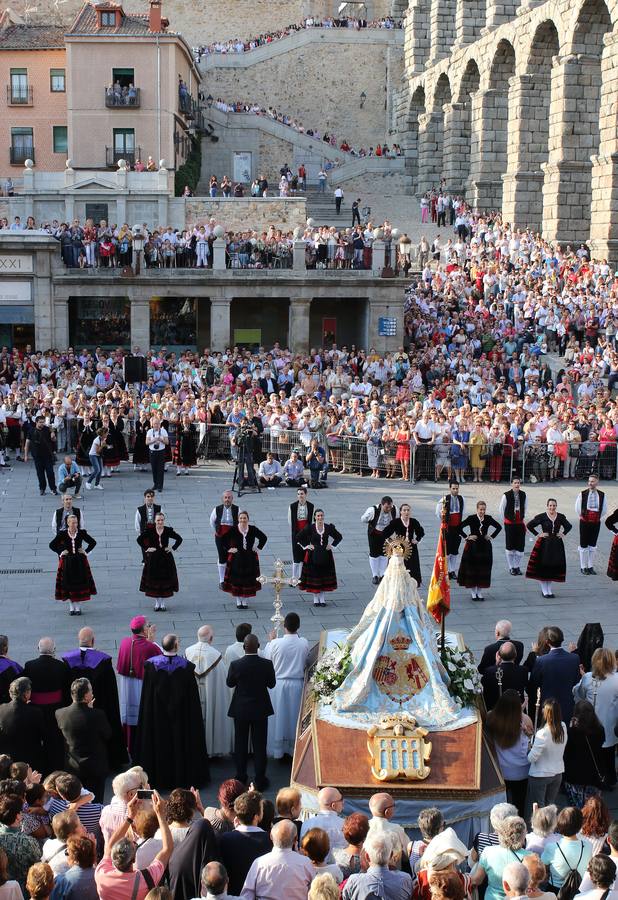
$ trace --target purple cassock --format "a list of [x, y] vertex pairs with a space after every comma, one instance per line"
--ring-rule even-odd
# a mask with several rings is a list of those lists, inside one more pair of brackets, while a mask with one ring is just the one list
[[209, 769], [201, 706], [195, 674], [195, 666], [185, 658], [178, 655], [161, 654], [151, 658], [145, 663], [134, 757], [134, 761], [148, 772], [150, 785], [157, 788], [176, 787], [188, 788], [206, 784], [209, 778]]
[[109, 655], [93, 648], [77, 648], [62, 655], [70, 670], [69, 678], [71, 683], [77, 678], [85, 677], [91, 682], [95, 699], [95, 707], [105, 712], [112, 731], [112, 735], [108, 744], [108, 754], [112, 770], [118, 770], [128, 762], [128, 753], [121, 723], [118, 690], [112, 659]]
[[12, 681], [19, 677], [23, 674], [23, 668], [20, 664], [5, 657], [0, 657], [0, 703], [6, 703], [10, 701], [9, 692], [9, 687]]

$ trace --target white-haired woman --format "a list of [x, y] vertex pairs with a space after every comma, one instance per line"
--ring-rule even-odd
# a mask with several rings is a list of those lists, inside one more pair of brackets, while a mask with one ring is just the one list
[[106, 842], [127, 817], [127, 805], [139, 789], [149, 788], [148, 776], [141, 766], [135, 766], [117, 775], [112, 782], [113, 797], [109, 805], [105, 806], [102, 811], [100, 821], [101, 831]]
[[506, 818], [499, 825], [497, 829], [499, 845], [487, 847], [482, 852], [478, 863], [472, 871], [471, 875], [473, 887], [482, 884], [487, 878], [486, 900], [504, 900], [505, 896], [502, 879], [503, 871], [510, 862], [522, 862], [524, 857], [531, 852], [525, 848], [527, 833], [527, 827], [525, 822], [521, 817], [514, 815]]
[[556, 843], [560, 840], [561, 836], [556, 833], [557, 812], [557, 808], [555, 804], [551, 804], [543, 807], [537, 807], [533, 810], [531, 818], [531, 831], [527, 836], [526, 847], [532, 852], [541, 856], [547, 846], [552, 843]]

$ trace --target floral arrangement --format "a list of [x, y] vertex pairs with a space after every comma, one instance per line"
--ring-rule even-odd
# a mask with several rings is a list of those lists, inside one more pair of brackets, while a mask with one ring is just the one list
[[311, 684], [315, 699], [326, 704], [331, 704], [334, 693], [343, 682], [351, 670], [352, 666], [351, 653], [351, 648], [347, 643], [337, 644], [326, 650], [317, 663], [311, 679]]
[[482, 693], [481, 682], [481, 677], [477, 669], [472, 652], [467, 647], [462, 651], [446, 645], [442, 654], [442, 661], [450, 680], [449, 687], [449, 693], [464, 707], [475, 704], [478, 696]]

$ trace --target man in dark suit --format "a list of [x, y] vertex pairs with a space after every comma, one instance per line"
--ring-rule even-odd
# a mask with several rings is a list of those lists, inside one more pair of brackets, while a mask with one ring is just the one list
[[524, 647], [522, 642], [511, 639], [512, 623], [507, 620], [501, 620], [496, 623], [495, 630], [495, 642], [485, 647], [483, 653], [481, 660], [478, 666], [478, 671], [483, 675], [486, 669], [496, 664], [496, 655], [501, 645], [507, 641], [511, 642], [514, 646], [516, 651], [516, 663], [521, 665]]
[[104, 802], [105, 781], [109, 772], [108, 749], [107, 745], [112, 736], [112, 731], [104, 710], [92, 708], [95, 700], [90, 681], [86, 678], [82, 677], [74, 680], [71, 685], [72, 705], [56, 711], [55, 716], [66, 745], [66, 769], [79, 777], [82, 782], [94, 795], [97, 802]]
[[550, 649], [548, 653], [537, 658], [530, 677], [529, 694], [531, 706], [535, 703], [537, 688], [541, 690], [541, 705], [547, 698], [553, 698], [559, 702], [564, 723], [570, 722], [574, 704], [572, 690], [574, 686], [580, 679], [580, 661], [578, 653], [565, 651], [562, 645], [565, 636], [559, 626], [550, 626], [547, 630], [547, 636]]
[[38, 645], [39, 654], [38, 658], [27, 661], [24, 666], [24, 674], [32, 683], [31, 703], [40, 708], [43, 715], [45, 732], [44, 743], [45, 768], [43, 772], [47, 774], [51, 771], [64, 768], [64, 741], [56, 721], [55, 714], [56, 710], [69, 704], [68, 678], [69, 670], [65, 662], [55, 658], [55, 641], [49, 637], [42, 637]]
[[235, 891], [231, 896], [240, 895], [247, 875], [255, 859], [270, 852], [272, 847], [270, 835], [258, 826], [262, 816], [262, 799], [259, 793], [249, 791], [236, 798], [233, 807], [237, 824], [233, 830], [221, 835], [219, 841], [219, 856], [229, 874], [229, 882], [228, 891]]
[[[516, 649], [513, 642], [507, 640], [499, 647], [496, 657], [496, 663], [485, 670], [482, 677], [483, 694], [487, 710], [493, 709], [502, 693], [510, 689], [518, 692], [523, 704], [528, 680], [528, 670], [516, 662]], [[498, 671], [500, 672], [501, 682], [501, 690], [498, 678]]]
[[272, 662], [258, 655], [259, 641], [256, 635], [250, 633], [244, 640], [243, 647], [245, 654], [241, 659], [235, 660], [230, 665], [227, 676], [227, 686], [235, 689], [227, 716], [233, 717], [235, 726], [234, 756], [236, 767], [236, 778], [243, 783], [248, 783], [247, 765], [249, 737], [251, 737], [253, 748], [255, 771], [254, 783], [257, 790], [263, 791], [269, 784], [266, 774], [266, 751], [268, 727], [268, 717], [274, 713], [268, 690], [274, 688], [276, 681], [275, 671]]
[[45, 770], [43, 750], [44, 724], [42, 711], [30, 703], [32, 685], [30, 679], [22, 676], [11, 682], [9, 690], [10, 701], [0, 706], [0, 753], [6, 754], [16, 761], [27, 761], [32, 768], [41, 772]]

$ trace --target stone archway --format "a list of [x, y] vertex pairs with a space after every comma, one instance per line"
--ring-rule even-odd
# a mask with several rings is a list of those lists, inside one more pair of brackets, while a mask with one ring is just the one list
[[600, 141], [600, 116], [602, 85], [602, 65], [606, 41], [605, 37], [612, 29], [611, 18], [605, 0], [585, 0], [579, 9], [568, 54], [558, 58], [552, 70], [550, 115], [549, 152], [543, 187], [543, 234], [548, 239], [557, 239], [564, 242], [582, 242], [588, 240], [591, 226], [592, 180], [593, 159], [598, 157]]
[[418, 192], [423, 193], [439, 186], [443, 173], [444, 127], [445, 106], [451, 103], [451, 90], [449, 77], [443, 72], [439, 77], [434, 89], [432, 106], [429, 112], [419, 117], [419, 167]]
[[480, 73], [476, 60], [470, 59], [466, 66], [455, 102], [445, 107], [444, 122], [444, 139], [443, 172], [447, 190], [458, 195], [464, 195], [470, 172], [471, 112], [471, 97], [478, 92], [480, 83]]
[[503, 179], [503, 216], [517, 227], [529, 227], [541, 232], [543, 218], [543, 194], [544, 168], [548, 160], [549, 148], [551, 85], [551, 73], [553, 62], [559, 52], [559, 35], [553, 20], [544, 20], [536, 29], [527, 57], [525, 74], [511, 79], [509, 102], [511, 113], [509, 125], [508, 162], [506, 174]]
[[479, 210], [500, 209], [502, 204], [502, 175], [506, 170], [507, 158], [509, 101], [510, 80], [515, 73], [516, 60], [513, 46], [507, 39], [501, 39], [496, 47], [489, 74], [488, 89], [477, 91], [472, 98], [472, 129], [470, 159], [470, 174], [466, 194], [471, 204]]

